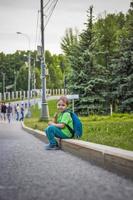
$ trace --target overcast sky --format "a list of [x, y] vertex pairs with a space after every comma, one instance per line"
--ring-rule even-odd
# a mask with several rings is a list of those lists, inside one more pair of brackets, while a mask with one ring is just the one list
[[[40, 45], [40, 41], [39, 37], [40, 33], [40, 17], [39, 20], [39, 25], [37, 30], [38, 11], [40, 8], [40, 0], [0, 0], [0, 52], [9, 53], [13, 53], [17, 50], [25, 50], [29, 49], [29, 45], [27, 37], [23, 35], [16, 34], [17, 31], [27, 34], [30, 39], [30, 47], [32, 50], [36, 49], [36, 45]], [[86, 22], [86, 12], [90, 5], [94, 5], [94, 14], [96, 18], [99, 14], [103, 14], [106, 10], [107, 13], [117, 13], [121, 11], [125, 13], [128, 11], [130, 4], [130, 0], [59, 0], [45, 30], [45, 49], [49, 49], [51, 53], [61, 53], [60, 45], [61, 39], [65, 34], [65, 30], [68, 28], [77, 28], [81, 31], [84, 27], [84, 23]], [[44, 6], [48, 1], [49, 0], [44, 0]]]

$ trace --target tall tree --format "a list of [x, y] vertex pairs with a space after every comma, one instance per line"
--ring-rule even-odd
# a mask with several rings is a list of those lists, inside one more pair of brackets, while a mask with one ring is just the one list
[[65, 35], [62, 39], [61, 43], [61, 47], [63, 51], [66, 55], [68, 55], [72, 52], [71, 51], [76, 44], [77, 46], [79, 39], [79, 33], [77, 29], [74, 30], [71, 28], [67, 29], [66, 30]]
[[115, 76], [114, 83], [116, 91], [116, 96], [118, 97], [118, 101], [119, 109], [121, 112], [132, 112], [133, 108], [133, 1], [131, 1], [130, 8], [127, 15], [126, 26], [127, 33], [126, 36], [121, 39], [120, 52], [115, 60], [115, 65], [114, 63], [115, 68], [114, 72]]
[[103, 105], [104, 99], [102, 95], [101, 94], [101, 90], [105, 84], [105, 82], [103, 78], [102, 80], [102, 75], [103, 71], [102, 66], [96, 64], [95, 62], [95, 58], [93, 54], [93, 50], [95, 45], [93, 23], [93, 8], [92, 6], [88, 9], [87, 14], [87, 22], [85, 23], [86, 29], [82, 32], [80, 36], [80, 40], [79, 44], [74, 46], [69, 57], [72, 69], [72, 73], [70, 77], [70, 82], [69, 80], [70, 88], [69, 86], [71, 93], [75, 93], [80, 95], [80, 100], [78, 104], [78, 111], [83, 112], [81, 113], [87, 114], [88, 110], [90, 112], [97, 112], [101, 109], [101, 105]]

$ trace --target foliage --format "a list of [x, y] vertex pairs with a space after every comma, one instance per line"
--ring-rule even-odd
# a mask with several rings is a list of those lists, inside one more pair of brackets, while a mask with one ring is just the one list
[[78, 34], [79, 34], [77, 29], [75, 29], [75, 31], [71, 28], [67, 29], [66, 30], [65, 35], [62, 39], [61, 43], [61, 47], [66, 55], [68, 55], [71, 51], [74, 46], [78, 44], [79, 38]]
[[132, 112], [133, 110], [133, 27], [132, 29], [133, 23], [133, 7], [132, 5], [127, 16], [127, 24], [128, 22], [127, 31], [127, 36], [122, 38], [121, 40], [120, 47], [120, 52], [114, 60], [113, 59], [114, 75], [113, 86], [115, 89], [114, 95], [117, 100], [118, 104], [118, 108], [120, 112]]
[[[29, 65], [28, 64], [28, 60], [29, 52], [21, 51], [17, 51], [13, 54], [9, 54], [5, 55], [5, 54], [1, 52], [0, 55], [0, 92], [2, 92], [3, 82], [3, 73], [5, 73], [5, 80], [6, 86], [10, 85], [14, 86], [10, 89], [10, 91], [15, 90], [15, 83], [16, 85], [16, 90], [27, 90], [28, 88], [28, 69]], [[64, 55], [53, 55], [48, 51], [46, 51], [45, 54], [46, 66], [49, 71], [49, 75], [47, 77], [47, 88], [62, 88], [64, 84], [64, 74], [67, 70], [68, 66]], [[34, 87], [33, 84], [34, 74], [35, 72], [36, 85], [34, 86], [38, 89], [42, 88], [41, 87], [41, 78], [40, 80], [41, 74], [41, 67], [40, 60], [39, 56], [37, 59], [37, 53], [35, 50], [34, 52], [30, 52], [31, 54], [31, 89], [35, 88]]]
[[129, 10], [126, 15], [121, 12], [117, 14], [105, 14], [105, 16], [100, 16], [94, 23], [93, 16], [93, 6], [90, 7], [87, 12], [87, 21], [85, 24], [85, 29], [81, 33], [78, 42], [69, 42], [74, 40], [75, 36], [72, 31], [66, 34], [62, 41], [62, 49], [68, 59], [69, 64], [71, 68], [71, 74], [69, 74], [69, 79], [67, 87], [71, 93], [78, 94], [80, 95], [80, 99], [77, 103], [77, 111], [84, 114], [93, 113], [109, 113], [111, 108], [116, 112], [132, 112], [133, 110], [133, 66], [133, 9], [133, 3], [131, 0], [131, 5]]

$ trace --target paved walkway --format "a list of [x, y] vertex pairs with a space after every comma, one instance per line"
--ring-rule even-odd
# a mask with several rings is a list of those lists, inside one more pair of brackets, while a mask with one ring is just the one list
[[133, 197], [133, 182], [129, 180], [125, 179], [98, 167], [94, 166], [89, 163], [60, 150], [58, 151], [46, 151], [44, 148], [44, 143], [33, 136], [29, 134], [22, 130], [20, 122], [12, 122], [11, 124], [0, 122], [0, 200], [131, 200]]

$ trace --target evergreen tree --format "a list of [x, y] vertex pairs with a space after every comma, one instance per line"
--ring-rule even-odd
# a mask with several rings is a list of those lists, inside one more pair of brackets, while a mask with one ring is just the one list
[[114, 63], [115, 71], [114, 69], [115, 78], [113, 84], [114, 82], [115, 88], [115, 94], [118, 99], [119, 111], [124, 112], [132, 112], [133, 110], [133, 1], [131, 1], [130, 9], [129, 10], [127, 16], [127, 36], [122, 38], [121, 41], [120, 51], [119, 56], [118, 55], [116, 60], [115, 58], [115, 65]]
[[95, 63], [95, 58], [93, 50], [94, 50], [95, 44], [93, 28], [93, 7], [91, 6], [87, 12], [87, 23], [85, 23], [86, 27], [86, 29], [81, 33], [80, 38], [80, 42], [71, 49], [71, 53], [69, 55], [69, 59], [71, 64], [72, 70], [72, 72], [69, 81], [69, 88], [72, 93], [78, 94], [80, 95], [80, 99], [78, 103], [77, 104], [77, 110], [78, 112], [82, 112], [83, 114], [87, 114], [91, 112], [99, 112], [102, 110], [104, 103], [104, 96], [102, 92], [103, 87], [105, 87], [106, 81], [104, 81], [103, 76], [104, 69], [101, 65], [97, 65], [96, 61]]
[[63, 51], [66, 55], [69, 55], [71, 52], [71, 48], [72, 50], [73, 46], [77, 45], [79, 40], [78, 35], [78, 31], [77, 29], [73, 30], [74, 29], [70, 28], [66, 30], [65, 35], [62, 39], [61, 43], [61, 47]]

